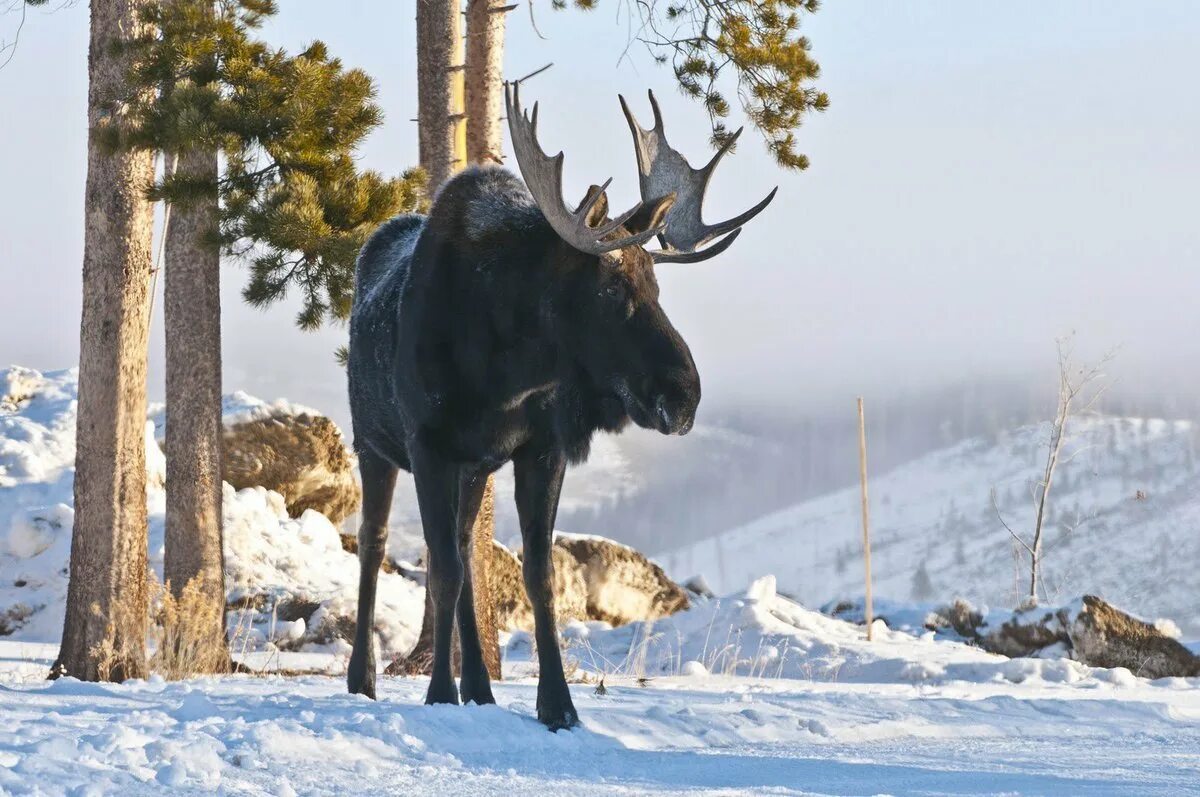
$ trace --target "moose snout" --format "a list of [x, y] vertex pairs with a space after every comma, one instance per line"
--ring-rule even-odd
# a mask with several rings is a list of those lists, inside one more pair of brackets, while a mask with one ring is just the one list
[[694, 424], [695, 416], [700, 397], [699, 380], [694, 374], [678, 374], [665, 385], [654, 401], [653, 410], [656, 429], [663, 434], [684, 435], [688, 433]]

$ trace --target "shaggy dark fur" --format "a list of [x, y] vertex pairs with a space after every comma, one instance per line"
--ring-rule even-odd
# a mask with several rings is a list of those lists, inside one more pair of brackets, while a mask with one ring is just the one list
[[[470, 575], [471, 530], [488, 474], [512, 460], [524, 547], [523, 576], [534, 612], [540, 671], [537, 705], [539, 720], [556, 730], [578, 722], [564, 676], [556, 636], [551, 579], [551, 538], [566, 463], [585, 460], [595, 431], [619, 432], [629, 421], [673, 435], [690, 431], [700, 396], [699, 379], [689, 349], [661, 310], [650, 256], [637, 246], [596, 257], [572, 249], [554, 233], [519, 179], [501, 168], [468, 169], [445, 184], [427, 217], [402, 216], [385, 223], [364, 246], [358, 262], [356, 296], [351, 319], [348, 373], [355, 448], [359, 456], [364, 492], [359, 551], [362, 568], [357, 629], [348, 678], [350, 691], [374, 696], [375, 668], [372, 633], [376, 580], [386, 541], [388, 512], [398, 468], [413, 472], [430, 557], [428, 582], [435, 608], [434, 662], [427, 703], [459, 701], [451, 673], [450, 637], [456, 609], [462, 643], [461, 699], [494, 703], [478, 640]], [[626, 225], [628, 234], [656, 225], [669, 205], [653, 202]]]

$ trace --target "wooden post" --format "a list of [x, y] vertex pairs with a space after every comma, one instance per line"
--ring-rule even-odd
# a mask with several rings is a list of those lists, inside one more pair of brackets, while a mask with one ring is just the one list
[[861, 492], [861, 503], [865, 576], [865, 610], [866, 634], [868, 642], [872, 640], [873, 611], [872, 601], [871, 554], [869, 528], [869, 513], [867, 471], [867, 457], [864, 410], [863, 400], [860, 396], [857, 400], [859, 431], [859, 449]]

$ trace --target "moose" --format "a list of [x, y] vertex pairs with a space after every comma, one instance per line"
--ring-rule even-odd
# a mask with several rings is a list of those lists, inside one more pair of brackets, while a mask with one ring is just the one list
[[[434, 612], [432, 672], [425, 703], [495, 703], [476, 625], [471, 569], [472, 531], [488, 476], [511, 460], [523, 547], [523, 579], [533, 610], [540, 673], [536, 705], [538, 719], [553, 731], [579, 723], [563, 671], [555, 623], [551, 549], [557, 509], [566, 466], [586, 460], [595, 432], [619, 432], [630, 422], [666, 434], [684, 435], [691, 429], [702, 392], [692, 353], [659, 304], [654, 264], [700, 262], [727, 250], [746, 223], [771, 203], [775, 190], [748, 211], [715, 226], [702, 222], [701, 205], [715, 167], [738, 136], [731, 137], [704, 168], [696, 170], [665, 140], [661, 112], [652, 92], [653, 129], [641, 129], [622, 96], [619, 100], [634, 137], [642, 201], [611, 219], [605, 192], [612, 179], [591, 187], [573, 211], [562, 198], [563, 153], [548, 157], [537, 141], [538, 106], [522, 111], [517, 83], [504, 90], [512, 145], [523, 181], [499, 166], [467, 169], [443, 183], [427, 215], [401, 215], [383, 224], [364, 245], [356, 264], [356, 288], [350, 323], [348, 375], [354, 446], [364, 488], [358, 546], [361, 567], [356, 632], [348, 672], [349, 692], [375, 697], [374, 604], [398, 469], [413, 473], [428, 556], [428, 586]], [[451, 633], [456, 618], [461, 648], [460, 688], [456, 689], [451, 668]], [[662, 249], [642, 248], [657, 235]]]

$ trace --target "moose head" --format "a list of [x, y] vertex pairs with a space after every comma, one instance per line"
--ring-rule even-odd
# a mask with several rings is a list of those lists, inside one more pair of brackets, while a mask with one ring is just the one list
[[[518, 83], [506, 85], [507, 114], [514, 153], [528, 190], [558, 239], [547, 255], [559, 277], [547, 317], [549, 337], [562, 342], [595, 385], [617, 397], [632, 422], [665, 434], [685, 434], [691, 429], [700, 397], [700, 380], [689, 349], [661, 307], [654, 266], [659, 263], [696, 263], [723, 253], [737, 239], [743, 225], [763, 210], [776, 195], [774, 189], [754, 207], [727, 221], [708, 226], [702, 219], [702, 202], [716, 166], [742, 132], [739, 128], [702, 169], [696, 169], [666, 142], [661, 112], [652, 91], [648, 93], [655, 124], [649, 131], [638, 124], [623, 96], [619, 100], [633, 136], [639, 173], [640, 203], [610, 219], [606, 191], [613, 179], [591, 186], [574, 211], [564, 201], [562, 184], [563, 152], [548, 157], [537, 140], [538, 104], [528, 113], [521, 108]], [[657, 236], [661, 248], [647, 250], [642, 246]]]

